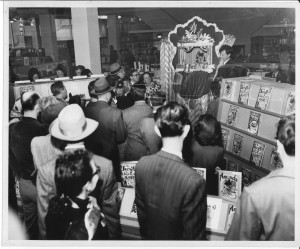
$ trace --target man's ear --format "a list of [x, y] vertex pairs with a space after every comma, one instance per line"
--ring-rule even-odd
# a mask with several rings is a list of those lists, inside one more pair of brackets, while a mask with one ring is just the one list
[[158, 136], [161, 137], [161, 134], [158, 127], [157, 126], [156, 124], [154, 127], [154, 129], [155, 131]]
[[188, 133], [190, 130], [190, 125], [185, 125], [183, 129], [183, 134], [180, 136], [184, 138], [188, 135]]

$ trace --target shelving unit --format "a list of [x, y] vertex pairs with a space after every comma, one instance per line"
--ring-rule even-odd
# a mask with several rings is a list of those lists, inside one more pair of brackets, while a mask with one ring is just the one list
[[133, 42], [126, 42], [125, 45], [132, 53], [136, 59], [137, 59], [143, 63], [148, 61], [148, 58], [151, 52], [151, 49], [153, 45], [153, 42], [151, 41], [137, 41]]
[[110, 59], [110, 53], [109, 49], [108, 38], [106, 37], [100, 37], [100, 48], [101, 60], [101, 64], [102, 72], [109, 71]]
[[[227, 170], [232, 170], [231, 165], [237, 166], [236, 171], [244, 172], [247, 171], [250, 175], [249, 179], [251, 183], [268, 174], [271, 169], [271, 165], [276, 147], [276, 125], [281, 118], [289, 114], [294, 111], [287, 111], [287, 106], [291, 107], [292, 96], [295, 96], [295, 86], [288, 84], [274, 82], [266, 80], [246, 77], [241, 78], [223, 79], [222, 83], [218, 113], [218, 120], [220, 121], [222, 129], [229, 132], [226, 136], [225, 158], [227, 159]], [[258, 165], [250, 160], [255, 141], [265, 147], [262, 159]], [[259, 109], [257, 103], [258, 97], [264, 89], [271, 89], [271, 95], [266, 95], [266, 108]], [[250, 131], [253, 119], [249, 120], [254, 115], [259, 115], [257, 132]], [[241, 149], [238, 151], [234, 146], [235, 136], [242, 136]], [[238, 108], [236, 116], [232, 123], [228, 121], [228, 117], [230, 110]], [[242, 102], [240, 96], [241, 90], [247, 84], [249, 88], [246, 94], [246, 101]]]

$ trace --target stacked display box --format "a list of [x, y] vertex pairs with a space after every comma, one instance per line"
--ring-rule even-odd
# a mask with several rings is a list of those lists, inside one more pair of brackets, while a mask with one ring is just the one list
[[246, 77], [237, 78], [223, 79], [221, 89], [218, 113], [218, 119], [221, 123], [222, 129], [224, 146], [226, 150], [225, 156], [227, 160], [227, 170], [235, 171], [239, 171], [243, 173], [243, 186], [248, 185], [264, 176], [270, 172], [274, 166], [274, 154], [276, 150], [276, 125], [281, 118], [295, 112], [295, 86], [293, 85], [275, 82], [256, 78]]

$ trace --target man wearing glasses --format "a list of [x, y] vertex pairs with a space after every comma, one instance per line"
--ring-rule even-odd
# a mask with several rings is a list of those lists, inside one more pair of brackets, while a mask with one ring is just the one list
[[139, 72], [135, 71], [133, 71], [130, 76], [131, 83], [130, 81], [131, 85], [131, 86], [138, 83], [140, 80], [140, 76]]

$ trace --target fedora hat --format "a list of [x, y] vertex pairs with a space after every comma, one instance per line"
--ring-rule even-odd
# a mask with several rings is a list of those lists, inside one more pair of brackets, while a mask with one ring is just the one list
[[58, 116], [52, 123], [49, 130], [52, 136], [61, 140], [68, 141], [78, 141], [82, 140], [87, 137], [95, 131], [98, 126], [98, 122], [91, 119], [85, 117], [82, 109], [79, 105], [75, 104], [70, 104], [61, 110]]
[[123, 71], [123, 69], [118, 63], [114, 63], [110, 65], [110, 73], [112, 74], [116, 74], [120, 72], [121, 71]]
[[105, 78], [106, 77], [101, 77], [99, 78], [95, 81], [94, 88], [90, 93], [96, 95], [101, 95], [111, 91], [115, 88], [113, 87], [111, 87]]

